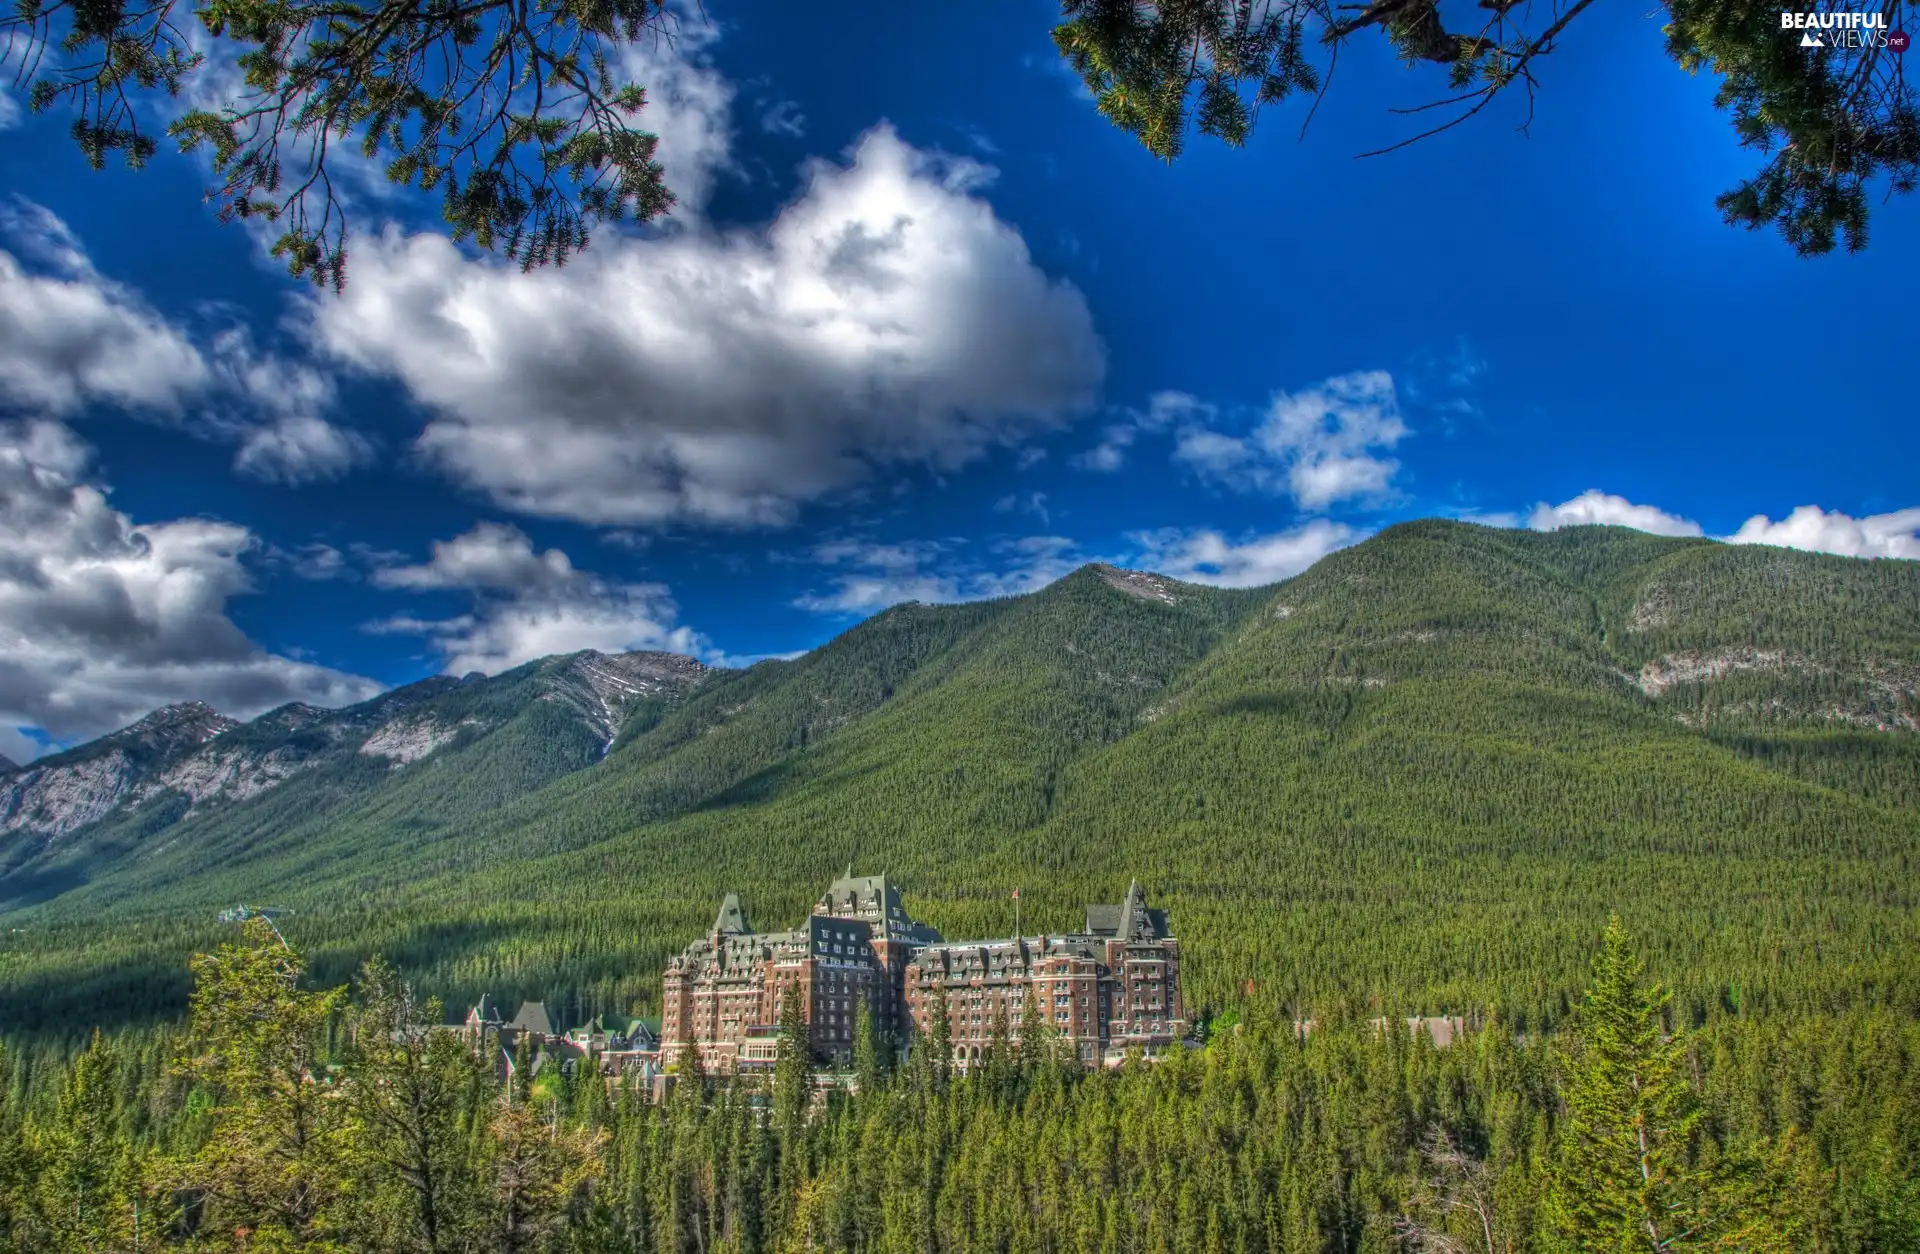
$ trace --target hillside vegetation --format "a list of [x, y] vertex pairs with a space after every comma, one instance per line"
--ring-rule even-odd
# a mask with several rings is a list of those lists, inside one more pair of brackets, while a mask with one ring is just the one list
[[1273, 588], [1226, 592], [1090, 566], [1031, 596], [959, 606], [901, 605], [799, 659], [709, 675], [635, 705], [603, 759], [531, 700], [398, 770], [347, 763], [148, 832], [138, 808], [71, 834], [0, 878], [0, 1033], [60, 1030], [173, 1016], [186, 1001], [184, 955], [217, 942], [216, 910], [241, 901], [285, 903], [320, 975], [333, 980], [378, 950], [450, 1000], [545, 995], [564, 1016], [652, 1005], [664, 958], [705, 927], [722, 892], [739, 890], [756, 924], [784, 925], [848, 862], [901, 880], [916, 914], [956, 937], [1008, 932], [1018, 886], [1028, 929], [1073, 927], [1084, 901], [1115, 900], [1134, 876], [1167, 908], [1189, 954], [1188, 997], [1197, 1006], [1244, 999], [1310, 1010], [1342, 995], [1407, 1013], [1497, 1006], [1522, 1026], [1559, 1020], [1609, 913], [1620, 914], [1685, 1013], [1878, 1006], [1920, 1013], [1920, 564], [1855, 560], [1587, 527], [1540, 535], [1429, 520], [1393, 528]]

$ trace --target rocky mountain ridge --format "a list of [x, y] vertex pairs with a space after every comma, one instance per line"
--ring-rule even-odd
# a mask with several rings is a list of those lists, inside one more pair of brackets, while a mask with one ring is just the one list
[[210, 804], [234, 804], [261, 795], [302, 774], [352, 755], [384, 760], [392, 771], [404, 770], [465, 738], [479, 738], [512, 718], [527, 701], [554, 703], [603, 746], [610, 745], [636, 705], [650, 699], [671, 699], [698, 684], [713, 669], [682, 655], [648, 652], [609, 655], [589, 651], [540, 660], [499, 676], [439, 676], [395, 689], [358, 705], [330, 710], [293, 702], [242, 724], [197, 701], [167, 706], [121, 730], [0, 776], [0, 852], [22, 840], [59, 840], [117, 814], [173, 801], [183, 819]]

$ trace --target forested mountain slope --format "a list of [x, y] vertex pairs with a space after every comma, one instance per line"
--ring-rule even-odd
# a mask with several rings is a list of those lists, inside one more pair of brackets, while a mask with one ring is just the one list
[[736, 889], [763, 926], [794, 917], [848, 860], [903, 880], [914, 911], [955, 936], [1005, 933], [1017, 885], [1030, 926], [1071, 927], [1084, 901], [1114, 899], [1137, 874], [1187, 943], [1195, 1004], [1245, 995], [1310, 1006], [1342, 991], [1407, 1010], [1499, 1006], [1535, 1019], [1557, 1016], [1609, 911], [1622, 914], [1690, 1005], [1889, 1004], [1920, 1011], [1920, 734], [1920, 564], [1861, 561], [1585, 527], [1542, 535], [1431, 521], [1397, 526], [1276, 587], [1229, 593], [1091, 566], [1034, 595], [966, 606], [897, 606], [800, 659], [718, 674], [633, 714], [602, 762], [590, 745], [544, 777], [520, 763], [552, 747], [537, 720], [478, 758], [434, 757], [370, 794], [336, 776], [324, 803], [296, 799], [291, 784], [208, 817], [189, 841], [120, 837], [112, 855], [9, 918], [0, 957], [0, 1031], [168, 1013], [183, 994], [182, 954], [215, 938], [214, 910], [238, 900], [284, 899], [325, 974], [379, 948], [451, 998], [544, 994], [564, 1014], [651, 1003], [663, 958], [704, 927], [721, 892]]
[[289, 704], [241, 725], [198, 703], [168, 707], [122, 731], [36, 762], [0, 783], [0, 909], [52, 898], [119, 871], [128, 892], [146, 896], [162, 885], [167, 865], [206, 869], [240, 860], [256, 842], [298, 834], [321, 842], [345, 814], [386, 816], [385, 836], [405, 844], [449, 808], [494, 806], [601, 759], [621, 727], [647, 723], [711, 672], [690, 658], [653, 652], [611, 656], [588, 652], [545, 659], [495, 677], [431, 678], [339, 711]]

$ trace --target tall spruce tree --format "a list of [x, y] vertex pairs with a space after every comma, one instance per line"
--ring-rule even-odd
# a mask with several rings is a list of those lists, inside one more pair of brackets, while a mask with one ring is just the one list
[[876, 1093], [882, 1087], [883, 1067], [881, 1055], [880, 1029], [867, 999], [860, 998], [855, 1011], [853, 1063], [854, 1079], [857, 1092], [864, 1094]]
[[805, 1124], [811, 1097], [813, 1062], [799, 986], [795, 983], [788, 985], [782, 997], [776, 1051], [772, 1096], [774, 1123], [785, 1147], [793, 1146]]
[[53, 1121], [41, 1130], [35, 1171], [40, 1213], [46, 1225], [45, 1239], [50, 1250], [88, 1251], [113, 1248], [123, 1221], [132, 1219], [130, 1212], [123, 1215], [115, 1186], [125, 1177], [118, 1169], [125, 1145], [116, 1134], [119, 1079], [116, 1054], [96, 1030], [89, 1046], [68, 1070]]
[[1705, 1108], [1687, 1067], [1688, 1037], [1666, 1025], [1667, 992], [1642, 981], [1642, 966], [1618, 917], [1610, 920], [1575, 1027], [1562, 1055], [1562, 1092], [1565, 1108], [1545, 1211], [1551, 1237], [1564, 1248], [1596, 1252], [1779, 1248], [1769, 1214], [1752, 1206], [1753, 1197], [1723, 1159], [1702, 1160]]

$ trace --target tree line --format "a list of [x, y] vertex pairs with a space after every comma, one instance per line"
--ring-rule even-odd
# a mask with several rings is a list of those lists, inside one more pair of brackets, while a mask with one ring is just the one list
[[264, 925], [194, 961], [191, 1015], [176, 1033], [100, 1037], [65, 1063], [16, 1052], [0, 1102], [0, 1248], [22, 1251], [639, 1251], [690, 1254], [868, 1251], [908, 1254], [1356, 1251], [1901, 1250], [1920, 1242], [1920, 1025], [1884, 1010], [1679, 1023], [1617, 922], [1605, 932], [1582, 1001], [1559, 1034], [1521, 1034], [1500, 1018], [1444, 1050], [1423, 1033], [1379, 1029], [1350, 1001], [1328, 1004], [1309, 1033], [1258, 999], [1212, 1016], [1197, 1047], [1094, 1072], [1061, 1054], [1032, 1006], [1017, 1034], [1002, 1020], [989, 1056], [962, 1075], [938, 1031], [896, 1060], [864, 1019], [850, 1083], [815, 1084], [796, 1004], [785, 1007], [778, 1061], [769, 1077], [711, 1075], [686, 1066], [663, 1102], [586, 1069], [516, 1067], [506, 1081], [383, 961], [369, 961], [349, 986], [323, 987]]

